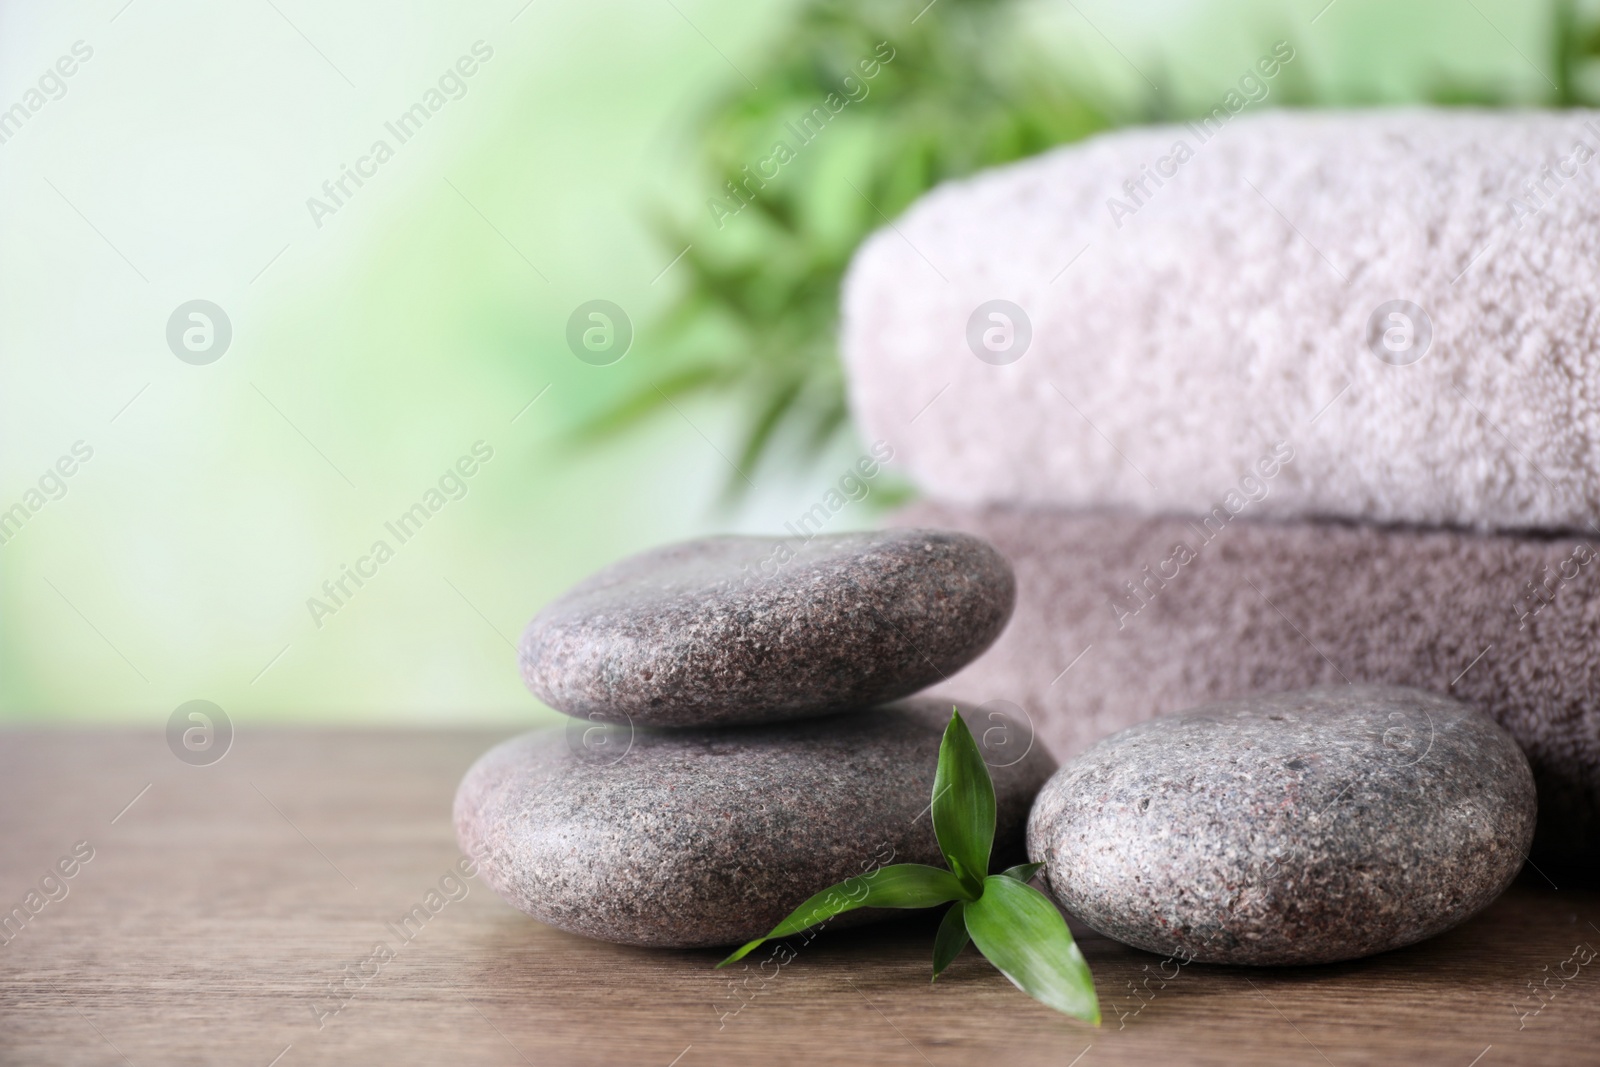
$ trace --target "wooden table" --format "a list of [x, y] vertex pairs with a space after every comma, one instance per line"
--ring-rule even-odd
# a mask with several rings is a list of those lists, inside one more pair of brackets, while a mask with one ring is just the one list
[[[1305, 969], [1247, 970], [1189, 965], [1163, 984], [1159, 958], [1120, 946], [1074, 925], [1101, 992], [1106, 1021], [1098, 1030], [1055, 1015], [1022, 996], [970, 949], [935, 986], [928, 983], [931, 927], [916, 921], [820, 936], [780, 973], [734, 992], [713, 951], [647, 951], [592, 942], [542, 926], [514, 911], [478, 881], [444, 882], [438, 908], [407, 942], [389, 925], [429, 897], [458, 858], [448, 818], [454, 785], [472, 759], [502, 735], [405, 732], [243, 732], [223, 760], [204, 768], [179, 763], [160, 735], [95, 732], [0, 733], [0, 911], [10, 912], [64, 857], [75, 875], [46, 884], [53, 895], [0, 948], [0, 1063], [109, 1065], [530, 1064], [654, 1065], [871, 1063], [916, 1065], [1397, 1063], [1457, 1067], [1600, 1063], [1600, 957], [1580, 967], [1577, 944], [1600, 946], [1600, 894], [1525, 878], [1480, 917], [1426, 944], [1356, 963]], [[94, 858], [73, 867], [72, 847], [86, 840]]]

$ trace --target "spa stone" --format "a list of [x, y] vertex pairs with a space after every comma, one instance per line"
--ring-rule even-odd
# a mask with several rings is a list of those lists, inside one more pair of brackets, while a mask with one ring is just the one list
[[[736, 944], [764, 934], [809, 895], [888, 863], [942, 864], [928, 811], [940, 742], [952, 705], [923, 700], [787, 723], [732, 729], [655, 730], [586, 726], [525, 734], [503, 743], [481, 757], [461, 782], [454, 804], [459, 846], [479, 861], [483, 879], [511, 904], [542, 922], [592, 938], [637, 945], [683, 947]], [[985, 753], [998, 796], [994, 870], [1022, 860], [1023, 828], [1032, 799], [1055, 765], [1036, 745], [1023, 756], [1001, 748]], [[830, 921], [833, 928], [864, 922], [886, 913], [860, 911]], [[989, 722], [962, 711], [980, 737]]]
[[713, 537], [650, 550], [620, 562], [579, 584], [542, 610], [527, 627], [520, 647], [523, 678], [533, 694], [569, 716], [642, 726], [705, 726], [777, 721], [895, 700], [941, 680], [978, 656], [999, 635], [1011, 613], [1016, 588], [1010, 566], [991, 545], [971, 535], [925, 528], [791, 538]]
[[1337, 686], [1221, 702], [1134, 726], [1099, 743], [1062, 767], [1041, 792], [1028, 822], [1030, 859], [1045, 863], [1049, 888], [1066, 910], [1106, 936], [1149, 951], [1201, 962], [1262, 965], [1312, 964], [1355, 958], [1411, 944], [1453, 927], [1490, 903], [1516, 875], [1531, 843], [1537, 807], [1528, 761], [1507, 732], [1487, 716], [1442, 695], [1397, 687]]

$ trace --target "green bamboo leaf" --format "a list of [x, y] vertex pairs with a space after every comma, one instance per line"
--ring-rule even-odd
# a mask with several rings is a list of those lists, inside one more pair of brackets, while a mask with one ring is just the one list
[[987, 874], [996, 821], [996, 804], [993, 786], [981, 754], [968, 728], [955, 709], [941, 741], [931, 809], [934, 828], [940, 849], [951, 869], [973, 895], [977, 895]]
[[731, 380], [738, 372], [720, 364], [704, 363], [687, 367], [654, 380], [643, 387], [611, 403], [570, 430], [568, 434], [570, 443], [575, 447], [584, 447], [641, 423], [660, 409], [670, 408], [672, 398], [699, 392], [709, 387]]
[[1019, 989], [1053, 1009], [1099, 1025], [1100, 1013], [1091, 973], [1061, 914], [1050, 900], [1037, 890], [1013, 878], [998, 875], [985, 878], [982, 896], [963, 908], [966, 928], [977, 948]]
[[969, 942], [969, 935], [966, 928], [964, 915], [965, 903], [957, 899], [945, 913], [936, 935], [933, 954], [933, 981], [959, 955]]
[[1030, 882], [1040, 869], [1044, 867], [1044, 863], [1028, 863], [1011, 867], [1000, 873], [1002, 877], [1008, 877], [1024, 883]]
[[735, 465], [736, 469], [753, 471], [765, 452], [768, 444], [784, 418], [793, 408], [796, 396], [801, 392], [804, 382], [799, 377], [773, 383], [768, 389], [762, 410], [750, 424]]
[[739, 960], [767, 940], [789, 936], [845, 912], [862, 907], [877, 907], [910, 909], [931, 907], [967, 896], [962, 886], [951, 872], [931, 866], [916, 864], [897, 864], [880, 868], [823, 890], [805, 901], [764, 937], [750, 941], [718, 964], [719, 968]]

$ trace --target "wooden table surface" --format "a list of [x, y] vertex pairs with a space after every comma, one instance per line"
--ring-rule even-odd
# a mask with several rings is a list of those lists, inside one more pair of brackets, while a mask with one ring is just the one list
[[[473, 758], [504, 733], [244, 731], [221, 762], [198, 768], [177, 761], [160, 734], [64, 732], [0, 733], [0, 913], [23, 907], [64, 857], [74, 877], [47, 881], [31, 916], [0, 945], [0, 1063], [112, 1065], [501, 1064], [815, 1064], [998, 1065], [1406, 1063], [1468, 1067], [1600, 1063], [1600, 958], [1578, 945], [1600, 945], [1600, 894], [1526, 876], [1498, 902], [1462, 927], [1424, 944], [1357, 963], [1303, 969], [1247, 970], [1192, 965], [1164, 979], [1160, 960], [1074, 927], [1098, 982], [1106, 1022], [1097, 1029], [1058, 1016], [1022, 996], [970, 949], [935, 986], [928, 983], [932, 928], [915, 920], [819, 937], [780, 972], [732, 988], [713, 951], [648, 951], [592, 942], [545, 927], [511, 909], [475, 878], [428, 901], [459, 857], [448, 818], [455, 783]], [[407, 942], [389, 926], [419, 903], [441, 905]], [[73, 847], [93, 858], [73, 867]]]

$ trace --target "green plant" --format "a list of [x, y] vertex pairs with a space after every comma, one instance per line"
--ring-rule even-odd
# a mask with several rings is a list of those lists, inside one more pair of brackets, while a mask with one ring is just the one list
[[980, 752], [964, 721], [954, 711], [940, 745], [931, 809], [936, 838], [948, 869], [919, 864], [898, 864], [882, 867], [824, 890], [805, 901], [767, 935], [747, 943], [720, 963], [719, 968], [740, 960], [767, 940], [793, 935], [844, 912], [862, 907], [925, 908], [950, 903], [936, 934], [933, 955], [934, 980], [971, 941], [1019, 989], [1057, 1011], [1098, 1024], [1101, 1018], [1092, 976], [1060, 912], [1048, 898], [1028, 884], [1042, 864], [1026, 864], [988, 875], [996, 820], [995, 790]]
[[[698, 131], [707, 202], [688, 213], [657, 215], [655, 229], [670, 255], [688, 248], [678, 269], [688, 277], [680, 297], [643, 335], [653, 365], [646, 380], [578, 429], [578, 441], [592, 440], [635, 424], [688, 394], [731, 392], [749, 414], [725, 491], [730, 500], [748, 486], [747, 476], [781, 441], [784, 454], [807, 462], [849, 425], [836, 341], [840, 284], [845, 268], [860, 242], [936, 184], [995, 164], [1016, 160], [1114, 125], [1109, 109], [1018, 37], [1014, 0], [944, 0], [922, 19], [906, 0], [814, 0], [803, 5], [756, 76], [758, 87], [740, 84], [710, 108]], [[726, 183], [748, 182], [748, 169], [769, 157], [777, 139], [796, 144], [787, 127], [846, 85], [847, 77], [869, 90], [845, 108], [744, 204], [729, 195]], [[893, 55], [870, 80], [862, 77], [859, 63]], [[737, 211], [731, 218], [713, 200]]]

